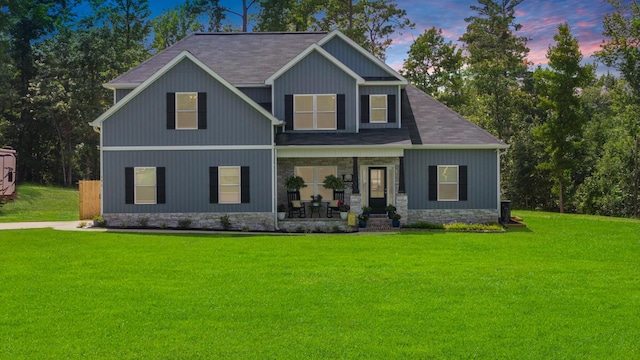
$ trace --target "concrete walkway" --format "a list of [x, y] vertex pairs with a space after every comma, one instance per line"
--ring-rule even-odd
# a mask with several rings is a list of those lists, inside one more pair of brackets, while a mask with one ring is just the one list
[[[88, 229], [78, 228], [79, 224], [83, 221], [76, 220], [78, 221], [45, 222], [22, 222], [0, 223], [0, 230], [10, 230], [25, 229], [48, 228], [52, 228], [58, 230], [86, 230]], [[86, 223], [88, 221], [84, 221]]]

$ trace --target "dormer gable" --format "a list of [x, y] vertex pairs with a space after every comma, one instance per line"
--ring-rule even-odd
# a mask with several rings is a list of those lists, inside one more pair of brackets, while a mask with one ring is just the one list
[[345, 35], [339, 31], [335, 30], [317, 43], [321, 47], [342, 63], [361, 77], [365, 79], [367, 85], [405, 85], [409, 82], [396, 71], [357, 44]]
[[354, 71], [341, 62], [317, 44], [312, 44], [306, 49], [267, 79], [265, 82], [266, 85], [273, 85], [275, 80], [280, 77], [312, 53], [317, 53], [333, 64], [354, 79], [358, 85], [364, 84], [365, 80]]

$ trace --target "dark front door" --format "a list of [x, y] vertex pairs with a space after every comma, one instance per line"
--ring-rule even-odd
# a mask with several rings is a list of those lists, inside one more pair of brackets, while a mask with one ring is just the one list
[[382, 167], [380, 168], [369, 168], [369, 205], [372, 209], [372, 214], [384, 214], [387, 203], [387, 193], [386, 168]]

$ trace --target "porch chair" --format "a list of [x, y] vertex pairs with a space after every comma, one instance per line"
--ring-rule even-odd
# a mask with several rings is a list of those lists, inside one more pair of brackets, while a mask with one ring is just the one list
[[306, 217], [306, 212], [305, 205], [300, 200], [300, 191], [287, 191], [288, 202], [289, 208], [289, 218], [291, 218], [294, 212], [298, 212], [298, 218], [302, 218]]
[[327, 218], [332, 218], [333, 216], [333, 212], [335, 211], [339, 213], [340, 211], [340, 207], [344, 202], [344, 190], [333, 190], [333, 201], [327, 202]]

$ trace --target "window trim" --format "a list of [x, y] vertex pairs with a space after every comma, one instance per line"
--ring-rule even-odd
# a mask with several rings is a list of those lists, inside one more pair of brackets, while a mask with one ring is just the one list
[[[134, 205], [154, 205], [158, 203], [158, 197], [157, 190], [158, 184], [157, 171], [157, 167], [134, 167]], [[139, 185], [137, 182], [137, 171], [144, 169], [153, 169], [155, 177], [154, 184], [152, 185]], [[154, 198], [153, 202], [140, 202], [138, 198], [138, 187], [153, 187], [154, 191]]]
[[[437, 165], [436, 181], [437, 183], [437, 201], [448, 202], [458, 202], [460, 197], [460, 165]], [[440, 174], [441, 168], [456, 168], [457, 177], [455, 182], [440, 182]], [[456, 184], [456, 195], [455, 199], [445, 199], [441, 198], [440, 185], [453, 185]]]
[[[218, 166], [218, 204], [242, 204], [242, 175], [240, 166]], [[220, 171], [224, 169], [236, 169], [238, 173], [238, 184], [222, 184], [222, 171]], [[221, 191], [223, 187], [233, 187], [237, 186], [238, 192], [238, 197], [237, 201], [231, 202], [222, 200], [222, 191]]]
[[[338, 107], [337, 100], [338, 94], [293, 94], [293, 130], [319, 131], [334, 130], [338, 130]], [[333, 97], [334, 111], [319, 111], [317, 104], [317, 98], [322, 96], [329, 96]], [[313, 114], [313, 128], [297, 128], [296, 115], [298, 114]], [[298, 97], [313, 97], [313, 111], [297, 111], [296, 105]], [[332, 113], [334, 114], [333, 121], [334, 126], [331, 128], [318, 128], [318, 119], [317, 121], [318, 114], [328, 114]]]
[[[310, 183], [305, 182], [305, 185], [309, 186], [313, 186], [313, 195], [317, 197], [319, 187], [323, 187], [324, 179], [318, 179], [318, 168], [334, 168], [336, 177], [338, 173], [338, 166], [325, 166], [319, 165], [321, 166], [294, 166], [294, 174], [299, 177], [297, 169], [302, 168], [312, 168], [313, 172], [314, 182]], [[310, 199], [302, 199], [302, 201], [310, 201]]]
[[[375, 124], [379, 124], [388, 123], [388, 94], [370, 94], [369, 97], [369, 123]], [[373, 111], [376, 110], [381, 110], [384, 109], [385, 111], [384, 121], [375, 121], [373, 115]], [[384, 107], [375, 107], [374, 108], [372, 98], [375, 97], [384, 97]]]
[[[199, 130], [199, 121], [198, 117], [199, 115], [198, 100], [198, 96], [199, 96], [198, 92], [176, 92], [174, 100], [175, 102], [175, 130]], [[178, 99], [178, 95], [195, 95], [196, 100], [195, 105], [195, 109], [184, 110], [180, 110], [178, 104], [179, 104]], [[195, 113], [196, 117], [195, 127], [179, 127], [179, 113]]]

